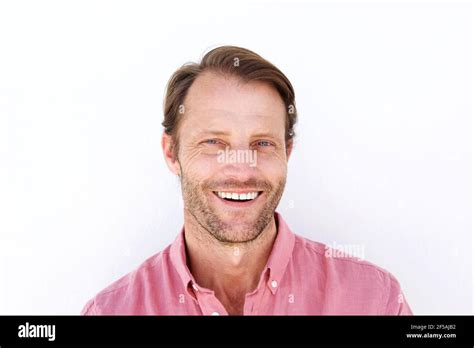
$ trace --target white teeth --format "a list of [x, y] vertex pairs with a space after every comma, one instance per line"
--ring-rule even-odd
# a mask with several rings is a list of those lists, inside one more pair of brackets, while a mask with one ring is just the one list
[[225, 192], [217, 191], [217, 195], [221, 198], [225, 198], [235, 200], [252, 200], [256, 198], [258, 196], [258, 192], [240, 193]]

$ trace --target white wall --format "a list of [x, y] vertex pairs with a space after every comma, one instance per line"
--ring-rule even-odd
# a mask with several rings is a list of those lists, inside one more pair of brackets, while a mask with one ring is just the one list
[[377, 4], [256, 1], [248, 2], [157, 1], [2, 2], [0, 6], [0, 314], [77, 314], [90, 297], [173, 241], [181, 226], [182, 218], [179, 182], [166, 170], [160, 147], [162, 100], [167, 79], [180, 64], [200, 58], [206, 49], [223, 44], [239, 45], [257, 51], [284, 71], [295, 86], [300, 118], [295, 152], [290, 161], [288, 185], [279, 210], [295, 232], [320, 242], [363, 245], [366, 259], [391, 271], [398, 279], [415, 314], [472, 314], [471, 144], [472, 84], [472, 7], [469, 3], [453, 4]]

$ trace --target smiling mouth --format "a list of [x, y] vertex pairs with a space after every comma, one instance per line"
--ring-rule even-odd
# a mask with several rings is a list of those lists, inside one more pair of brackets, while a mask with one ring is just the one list
[[214, 194], [220, 198], [227, 201], [232, 202], [249, 202], [254, 200], [264, 191], [251, 191], [239, 193], [240, 192], [222, 191], [213, 191]]

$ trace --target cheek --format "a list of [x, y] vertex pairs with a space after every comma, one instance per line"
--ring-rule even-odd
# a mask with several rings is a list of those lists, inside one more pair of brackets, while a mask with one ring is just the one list
[[219, 164], [217, 160], [217, 156], [208, 154], [200, 153], [199, 154], [195, 154], [183, 158], [182, 168], [191, 181], [201, 181], [206, 179], [214, 175], [219, 169]]
[[263, 174], [270, 179], [277, 180], [283, 176], [286, 176], [287, 167], [287, 163], [286, 159], [276, 154], [257, 154], [257, 169]]

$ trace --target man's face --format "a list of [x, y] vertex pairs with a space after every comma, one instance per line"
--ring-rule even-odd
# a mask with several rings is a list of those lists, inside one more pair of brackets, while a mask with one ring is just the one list
[[247, 242], [257, 238], [271, 220], [282, 195], [286, 180], [289, 151], [285, 145], [285, 128], [286, 108], [277, 91], [267, 84], [260, 82], [244, 83], [237, 78], [211, 72], [204, 72], [195, 81], [189, 90], [184, 105], [184, 111], [179, 128], [179, 148], [176, 167], [181, 179], [184, 204], [187, 211], [200, 225], [219, 241], [228, 243]]

